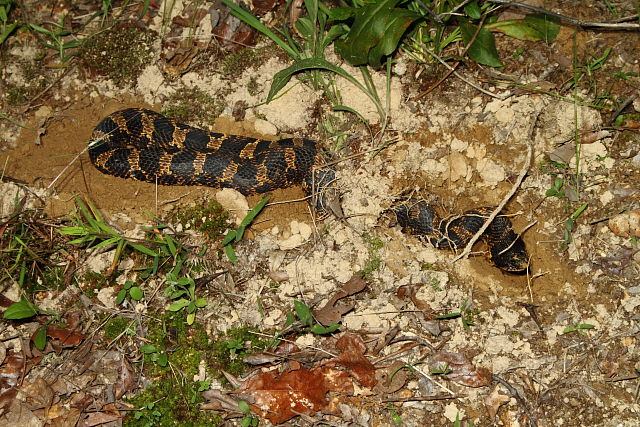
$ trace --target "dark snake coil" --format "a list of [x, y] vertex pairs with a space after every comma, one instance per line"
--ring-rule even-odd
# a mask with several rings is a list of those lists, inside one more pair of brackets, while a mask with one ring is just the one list
[[[447, 219], [440, 219], [433, 207], [427, 204], [424, 200], [414, 199], [400, 200], [392, 209], [400, 225], [408, 232], [424, 237], [436, 248], [454, 250], [463, 249], [484, 224], [495, 208], [483, 207], [466, 211], [462, 215]], [[503, 271], [515, 274], [522, 274], [526, 272], [529, 262], [529, 257], [524, 242], [520, 236], [514, 232], [510, 219], [503, 215], [498, 215], [491, 223], [482, 235], [489, 248], [490, 256], [493, 263]]]

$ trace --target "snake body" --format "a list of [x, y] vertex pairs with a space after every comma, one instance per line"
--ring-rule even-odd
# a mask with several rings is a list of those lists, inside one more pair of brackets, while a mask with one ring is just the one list
[[201, 185], [222, 188], [233, 188], [245, 195], [263, 193], [301, 183], [308, 188], [323, 188], [334, 179], [334, 172], [328, 168], [314, 178], [313, 167], [323, 163], [323, 157], [315, 141], [302, 138], [290, 138], [274, 141], [206, 131], [184, 124], [147, 109], [131, 108], [113, 113], [101, 120], [94, 130], [88, 151], [91, 160], [97, 169], [105, 174], [166, 185]]
[[[479, 231], [493, 211], [493, 207], [482, 207], [466, 211], [462, 215], [447, 219], [440, 219], [433, 207], [427, 204], [424, 200], [414, 199], [406, 199], [401, 201], [392, 208], [398, 222], [406, 231], [426, 238], [436, 248], [456, 250], [464, 248], [475, 234]], [[491, 260], [497, 267], [506, 272], [520, 274], [526, 272], [529, 262], [529, 257], [524, 242], [520, 236], [514, 232], [510, 219], [503, 215], [498, 215], [491, 223], [482, 235], [489, 248]]]
[[[94, 130], [88, 150], [91, 161], [99, 171], [108, 175], [167, 185], [202, 185], [221, 188], [233, 188], [245, 195], [261, 193], [300, 184], [309, 192], [322, 193], [316, 200], [316, 208], [322, 210], [327, 208], [340, 217], [339, 197], [334, 185], [335, 172], [327, 167], [314, 174], [314, 169], [326, 160], [314, 140], [300, 138], [290, 138], [274, 141], [206, 131], [178, 122], [148, 109], [130, 108], [113, 113], [101, 120]], [[465, 212], [462, 216], [446, 221], [439, 219], [434, 209], [423, 201], [410, 199], [401, 202], [394, 209], [398, 221], [405, 229], [426, 237], [435, 247], [456, 249], [463, 247], [480, 228], [493, 209], [485, 207]], [[520, 273], [527, 269], [528, 256], [522, 239], [513, 232], [509, 218], [499, 215], [491, 224], [483, 236], [489, 246], [493, 263], [505, 272]]]

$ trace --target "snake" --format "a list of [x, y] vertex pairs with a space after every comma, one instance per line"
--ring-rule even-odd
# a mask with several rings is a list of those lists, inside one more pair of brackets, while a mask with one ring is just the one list
[[[101, 120], [93, 131], [88, 147], [90, 161], [103, 174], [165, 185], [200, 185], [218, 188], [232, 188], [245, 195], [260, 194], [300, 184], [309, 193], [320, 194], [315, 199], [316, 209], [329, 211], [340, 217], [339, 195], [335, 185], [335, 172], [330, 168], [318, 168], [328, 159], [314, 140], [296, 137], [273, 141], [264, 139], [207, 131], [185, 124], [154, 111], [142, 108], [128, 108], [110, 114]], [[398, 222], [403, 228], [427, 238], [436, 248], [463, 248], [482, 226], [492, 210], [489, 206], [471, 210], [458, 217], [447, 220], [440, 220], [434, 208], [422, 200], [408, 199], [396, 205], [394, 209]], [[514, 231], [508, 217], [501, 215], [494, 219], [483, 236], [489, 247], [492, 261], [501, 270], [512, 273], [521, 273], [527, 270], [528, 258], [524, 242]]]
[[317, 198], [317, 207], [322, 210], [330, 205], [336, 196], [334, 191], [328, 191], [335, 180], [335, 172], [328, 168], [315, 170], [326, 161], [325, 154], [320, 150], [316, 141], [298, 137], [281, 139], [276, 141], [207, 131], [182, 123], [151, 110], [140, 108], [129, 108], [111, 113], [101, 120], [93, 131], [88, 148], [89, 157], [93, 165], [104, 174], [164, 185], [199, 185], [220, 188], [232, 188], [245, 195], [260, 194], [299, 184], [308, 192], [322, 193], [322, 197]]
[[[392, 208], [398, 223], [404, 231], [423, 237], [436, 248], [454, 250], [463, 249], [483, 226], [493, 211], [494, 207], [481, 207], [468, 210], [460, 215], [443, 219], [439, 217], [434, 207], [421, 199], [410, 198], [399, 200]], [[529, 269], [529, 256], [524, 242], [521, 236], [514, 231], [511, 221], [507, 215], [499, 214], [489, 225], [481, 237], [486, 243], [489, 248], [489, 256], [494, 265], [504, 272], [515, 274], [523, 274]]]

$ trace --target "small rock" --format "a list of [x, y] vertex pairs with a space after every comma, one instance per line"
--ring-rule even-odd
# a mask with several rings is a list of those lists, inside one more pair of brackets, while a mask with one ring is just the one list
[[467, 177], [468, 172], [468, 168], [465, 156], [458, 152], [452, 152], [449, 157], [450, 171], [450, 178], [452, 182], [454, 182]]
[[610, 219], [608, 225], [612, 232], [618, 236], [627, 237], [633, 236], [640, 237], [640, 209], [625, 212]]
[[248, 203], [244, 195], [233, 189], [226, 188], [217, 192], [215, 197], [218, 203], [233, 215], [236, 223], [238, 226], [240, 224], [249, 211]]
[[261, 119], [257, 119], [254, 123], [254, 127], [256, 131], [262, 134], [267, 135], [276, 135], [278, 134], [278, 130], [276, 126], [269, 122], [265, 120]]

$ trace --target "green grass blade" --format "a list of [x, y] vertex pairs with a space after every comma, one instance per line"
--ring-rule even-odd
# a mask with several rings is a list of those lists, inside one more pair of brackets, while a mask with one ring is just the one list
[[264, 207], [270, 198], [270, 196], [265, 196], [246, 216], [241, 222], [241, 226], [247, 227], [260, 212]]
[[129, 242], [129, 245], [136, 250], [146, 255], [153, 257], [158, 257], [159, 255], [154, 251], [142, 245], [134, 243]]
[[222, 0], [223, 3], [232, 10], [232, 15], [259, 31], [268, 37], [291, 56], [294, 59], [299, 58], [300, 54], [263, 24], [254, 16], [234, 3], [230, 0]]

